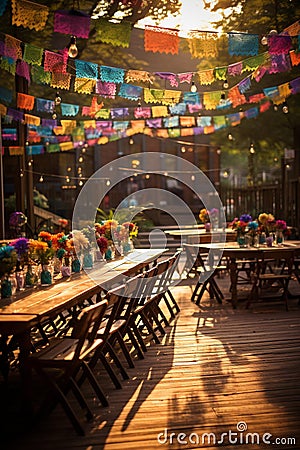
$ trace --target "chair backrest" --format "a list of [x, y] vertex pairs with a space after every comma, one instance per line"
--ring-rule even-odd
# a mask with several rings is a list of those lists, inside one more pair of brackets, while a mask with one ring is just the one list
[[144, 277], [143, 273], [129, 279], [127, 282], [111, 290], [107, 293], [106, 298], [108, 302], [107, 315], [106, 320], [102, 323], [105, 325], [101, 329], [101, 333], [104, 339], [109, 335], [111, 329], [114, 322], [119, 319], [125, 320], [127, 322], [139, 299], [140, 292], [142, 288], [142, 281]]
[[261, 253], [262, 254], [261, 259], [261, 266], [262, 270], [265, 270], [267, 264], [269, 264], [272, 260], [276, 262], [280, 268], [280, 272], [286, 271], [287, 274], [291, 275], [293, 267], [294, 255], [294, 251], [291, 249], [281, 248], [276, 249], [263, 249]]
[[102, 301], [93, 305], [87, 307], [82, 310], [77, 319], [72, 330], [71, 337], [78, 339], [78, 343], [73, 356], [73, 360], [78, 359], [84, 344], [88, 340], [89, 344], [93, 342], [95, 338], [97, 330], [98, 329], [103, 318], [108, 305], [108, 303], [106, 300], [102, 300]]

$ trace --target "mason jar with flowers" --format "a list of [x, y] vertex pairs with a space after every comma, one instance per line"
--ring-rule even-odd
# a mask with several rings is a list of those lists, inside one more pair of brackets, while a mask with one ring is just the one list
[[275, 241], [278, 247], [279, 246], [283, 246], [284, 242], [284, 234], [287, 228], [287, 225], [285, 221], [280, 219], [277, 219], [275, 223]]
[[17, 290], [23, 290], [25, 287], [25, 267], [29, 262], [29, 238], [21, 237], [11, 241], [10, 245], [14, 247], [17, 254], [17, 262], [16, 269], [15, 273], [17, 286]]
[[11, 278], [17, 264], [17, 254], [15, 248], [11, 245], [4, 245], [0, 247], [0, 272], [1, 294], [1, 298], [8, 298], [12, 296], [14, 292], [13, 291], [13, 286], [14, 288], [13, 282]]
[[38, 240], [31, 241], [31, 245], [34, 247], [34, 251], [37, 261], [41, 266], [40, 279], [42, 285], [51, 285], [53, 281], [53, 265], [52, 263], [55, 252], [54, 248], [52, 246], [51, 233], [44, 231], [38, 234]]
[[72, 272], [76, 273], [80, 272], [82, 267], [84, 254], [89, 251], [90, 245], [89, 240], [85, 234], [81, 230], [77, 230], [75, 229], [69, 234], [71, 244], [73, 248], [72, 259], [71, 266]]
[[248, 230], [247, 228], [248, 224], [248, 223], [252, 221], [252, 216], [248, 214], [243, 214], [239, 217], [241, 218], [236, 218], [231, 222], [230, 227], [237, 232], [237, 243], [238, 243], [240, 247], [246, 247], [247, 245], [246, 234]]
[[125, 228], [126, 231], [125, 236], [125, 240], [122, 245], [123, 245], [123, 250], [124, 254], [128, 254], [134, 247], [133, 242], [134, 238], [136, 238], [138, 234], [138, 227], [135, 223], [131, 222], [125, 222], [121, 225]]
[[113, 259], [115, 255], [114, 234], [116, 231], [119, 225], [117, 221], [112, 219], [108, 219], [110, 220], [103, 221], [102, 223], [96, 223], [95, 226], [96, 239], [101, 236], [106, 238], [108, 242], [108, 246], [105, 255], [105, 259], [107, 260], [111, 260]]
[[259, 246], [258, 227], [258, 223], [259, 222], [251, 220], [253, 221], [248, 222], [247, 226], [248, 232], [247, 230], [247, 234], [249, 238], [249, 245], [253, 247], [257, 247]]
[[205, 230], [208, 232], [209, 232], [211, 228], [209, 212], [208, 211], [206, 208], [202, 208], [199, 213], [199, 218], [204, 225]]

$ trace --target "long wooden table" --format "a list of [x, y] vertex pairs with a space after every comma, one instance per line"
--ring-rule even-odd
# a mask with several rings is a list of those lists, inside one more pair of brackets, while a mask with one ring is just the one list
[[[248, 260], [259, 258], [261, 252], [264, 250], [272, 251], [272, 249], [279, 250], [277, 246], [269, 247], [264, 246], [256, 247], [241, 247], [235, 242], [227, 242], [223, 243], [206, 243], [184, 244], [184, 248], [196, 251], [207, 251], [211, 253], [211, 259], [215, 258], [220, 259], [222, 256], [228, 258], [229, 262], [229, 268], [231, 287], [231, 301], [233, 308], [237, 308], [238, 298], [237, 292], [238, 274], [238, 261], [243, 259]], [[300, 241], [284, 241], [283, 248], [288, 249], [296, 255], [300, 255]]]
[[31, 328], [47, 319], [55, 317], [59, 314], [100, 292], [104, 286], [107, 291], [114, 284], [123, 282], [125, 276], [132, 276], [151, 263], [155, 262], [167, 249], [138, 249], [124, 257], [110, 262], [95, 264], [95, 268], [72, 275], [69, 279], [55, 283], [48, 287], [42, 287], [18, 294], [10, 299], [0, 299], [0, 337], [4, 338], [9, 335], [17, 335], [20, 350], [19, 359], [20, 372], [23, 385], [24, 399], [25, 405], [30, 403], [30, 373], [26, 365], [26, 360], [31, 350]]

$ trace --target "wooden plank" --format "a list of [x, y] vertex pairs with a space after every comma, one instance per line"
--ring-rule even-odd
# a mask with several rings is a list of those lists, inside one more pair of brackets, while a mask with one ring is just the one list
[[[264, 311], [257, 313], [255, 309], [246, 311], [243, 304], [239, 304], [239, 309], [233, 310], [227, 302], [220, 305], [210, 301], [206, 296], [200, 308], [190, 302], [191, 290], [189, 286], [172, 288], [181, 308], [180, 314], [171, 325], [159, 345], [148, 344], [144, 360], [135, 360], [135, 369], [128, 369], [131, 379], [122, 382], [123, 390], [116, 390], [100, 364], [95, 373], [108, 398], [109, 408], [103, 408], [95, 402], [94, 395], [88, 385], [84, 385], [84, 392], [95, 413], [95, 420], [87, 428], [87, 436], [77, 437], [61, 409], [57, 409], [37, 427], [14, 439], [10, 436], [10, 449], [75, 450], [97, 449], [110, 450], [130, 450], [172, 448], [202, 448], [214, 450], [220, 446], [207, 443], [200, 445], [159, 444], [156, 437], [167, 429], [168, 435], [182, 433], [214, 433], [218, 436], [229, 430], [236, 431], [238, 422], [243, 421], [247, 424], [248, 432], [258, 433], [260, 437], [265, 433], [270, 433], [275, 437], [296, 437], [298, 444], [277, 445], [278, 448], [298, 448], [300, 440], [300, 382], [299, 378], [300, 364], [300, 341], [299, 328], [300, 311], [297, 298], [290, 301], [290, 311], [286, 312], [281, 305], [264, 305]], [[228, 276], [219, 281], [228, 290]], [[229, 443], [225, 448], [230, 450], [238, 447]], [[239, 448], [252, 448], [252, 445], [240, 445]]]

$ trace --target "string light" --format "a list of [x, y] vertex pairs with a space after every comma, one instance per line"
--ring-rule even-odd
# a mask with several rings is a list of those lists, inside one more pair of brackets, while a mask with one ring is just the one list
[[255, 152], [254, 145], [252, 142], [250, 145], [249, 152], [252, 154], [256, 153]]
[[286, 114], [289, 112], [288, 106], [286, 102], [284, 102], [282, 109], [283, 113]]
[[109, 179], [106, 181], [106, 186], [110, 186], [111, 183]]
[[194, 93], [197, 92], [197, 86], [196, 86], [194, 81], [192, 81], [190, 91]]
[[81, 155], [78, 160], [79, 163], [81, 163], [85, 160], [84, 159]]
[[68, 56], [71, 58], [76, 58], [78, 54], [78, 49], [76, 43], [76, 37], [74, 36], [72, 36], [68, 47]]
[[228, 89], [229, 85], [228, 81], [226, 80], [228, 79], [226, 79], [223, 84], [223, 88], [226, 89]]
[[40, 181], [42, 183], [44, 180], [43, 175], [41, 175], [39, 179], [39, 183]]
[[268, 41], [267, 36], [263, 36], [261, 39], [261, 44], [264, 45], [264, 46], [268, 44]]
[[60, 105], [62, 100], [59, 94], [59, 92], [57, 92], [56, 95], [54, 102], [56, 103], [54, 104], [58, 106], [59, 105]]

